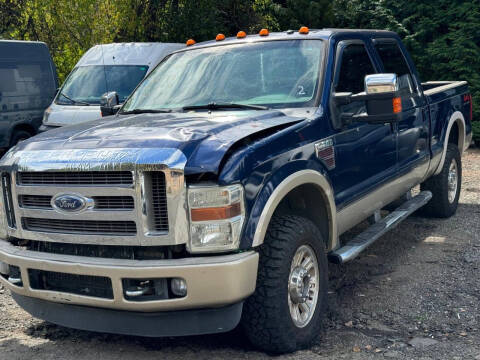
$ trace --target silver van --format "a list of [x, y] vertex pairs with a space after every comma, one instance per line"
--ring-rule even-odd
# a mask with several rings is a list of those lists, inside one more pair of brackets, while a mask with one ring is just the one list
[[54, 98], [58, 83], [55, 67], [47, 45], [42, 42], [0, 40], [0, 152], [4, 151], [18, 142], [36, 134], [41, 124], [44, 112]]
[[81, 58], [67, 78], [50, 106], [45, 112], [43, 119], [43, 124], [39, 131], [45, 131], [52, 128], [94, 120], [101, 117], [100, 102], [103, 94], [114, 91], [118, 94], [120, 104], [126, 99], [139, 83], [165, 56], [178, 49], [185, 46], [184, 44], [168, 43], [113, 43], [97, 45], [88, 50]]

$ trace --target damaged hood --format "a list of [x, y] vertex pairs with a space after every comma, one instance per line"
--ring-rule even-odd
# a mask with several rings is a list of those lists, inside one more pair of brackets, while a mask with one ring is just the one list
[[[303, 120], [303, 118], [288, 116], [280, 111], [271, 110], [226, 111], [154, 114], [123, 115], [105, 118], [82, 124], [51, 130], [22, 142], [9, 152], [2, 162], [8, 159], [10, 163], [20, 161], [28, 167], [28, 161], [40, 161], [40, 157], [52, 158], [49, 162], [55, 161], [54, 157], [59, 156], [58, 162], [75, 161], [75, 157], [81, 152], [80, 160], [84, 162], [95, 161], [101, 162], [102, 157], [114, 157], [114, 161], [144, 162], [158, 163], [163, 161], [169, 166], [176, 161], [178, 166], [184, 168], [186, 174], [190, 173], [207, 172], [217, 173], [221, 162], [227, 151], [236, 143], [252, 135], [258, 138], [262, 132], [288, 126]], [[169, 153], [172, 158], [165, 160], [165, 152]]]

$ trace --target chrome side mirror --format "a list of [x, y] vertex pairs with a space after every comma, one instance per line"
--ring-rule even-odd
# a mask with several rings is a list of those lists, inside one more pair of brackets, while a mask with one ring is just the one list
[[385, 73], [381, 74], [373, 74], [365, 76], [365, 93], [368, 94], [395, 92], [398, 90], [398, 82], [397, 75], [393, 73]]
[[101, 111], [102, 117], [116, 114], [120, 107], [118, 94], [114, 91], [110, 92], [107, 92], [101, 97], [100, 104]]

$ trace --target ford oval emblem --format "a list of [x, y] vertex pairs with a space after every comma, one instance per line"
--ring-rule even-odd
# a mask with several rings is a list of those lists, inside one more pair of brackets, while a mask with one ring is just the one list
[[54, 196], [51, 203], [53, 208], [58, 211], [63, 212], [67, 212], [71, 213], [83, 211], [87, 207], [88, 199], [79, 195], [73, 194], [59, 194]]

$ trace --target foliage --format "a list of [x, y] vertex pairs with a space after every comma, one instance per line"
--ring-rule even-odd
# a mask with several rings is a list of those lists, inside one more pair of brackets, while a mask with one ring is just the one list
[[[189, 38], [201, 41], [214, 38], [217, 33], [221, 32], [228, 36], [235, 35], [239, 29], [252, 33], [264, 27], [274, 30], [298, 29], [302, 24], [313, 28], [336, 27], [389, 29], [399, 33], [412, 55], [423, 81], [461, 79], [468, 81], [473, 94], [474, 104], [480, 104], [480, 8], [478, 1], [454, 0], [285, 0], [54, 0], [0, 0], [0, 38], [4, 38], [46, 41], [54, 58], [61, 82], [81, 56], [91, 46], [99, 43], [141, 41], [182, 42]], [[474, 117], [480, 120], [480, 106], [474, 106]]]

